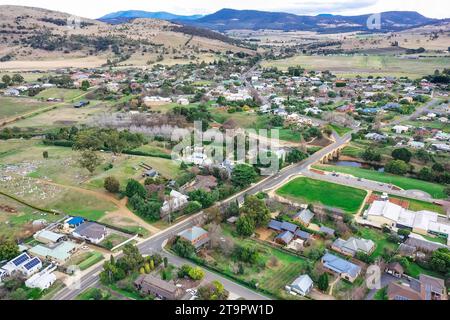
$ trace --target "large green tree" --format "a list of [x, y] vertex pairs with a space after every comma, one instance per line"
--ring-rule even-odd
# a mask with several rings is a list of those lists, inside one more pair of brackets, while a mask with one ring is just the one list
[[91, 175], [93, 173], [97, 167], [101, 164], [101, 158], [97, 155], [95, 151], [91, 150], [86, 150], [82, 151], [79, 159], [79, 163], [81, 167], [87, 169]]
[[389, 173], [400, 175], [404, 175], [408, 172], [409, 168], [409, 165], [405, 162], [402, 160], [392, 160], [386, 164], [385, 169], [386, 172]]
[[236, 230], [239, 235], [244, 237], [248, 237], [252, 235], [254, 233], [255, 229], [255, 223], [252, 217], [245, 215], [241, 215], [238, 219], [236, 223]]
[[405, 162], [405, 163], [409, 163], [412, 157], [412, 154], [408, 149], [404, 148], [400, 148], [392, 151], [392, 157], [396, 160], [401, 160]]
[[232, 172], [231, 177], [232, 184], [238, 187], [242, 187], [244, 188], [248, 186], [252, 183], [256, 181], [257, 175], [257, 174], [253, 167], [248, 165], [242, 164], [238, 164], [240, 165], [236, 165]]
[[12, 240], [4, 238], [0, 238], [0, 261], [13, 259], [15, 257], [19, 254], [19, 250], [18, 246], [16, 242]]
[[269, 221], [271, 217], [270, 215], [270, 211], [266, 205], [264, 200], [252, 195], [245, 198], [244, 203], [240, 211], [242, 215], [246, 215], [252, 218], [256, 227], [265, 226]]

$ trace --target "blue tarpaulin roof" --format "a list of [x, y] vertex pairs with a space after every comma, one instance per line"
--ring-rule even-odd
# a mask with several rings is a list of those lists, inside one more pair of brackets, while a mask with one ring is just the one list
[[79, 217], [74, 217], [70, 219], [67, 223], [70, 225], [75, 225], [75, 226], [80, 224], [84, 222], [85, 220], [83, 218]]

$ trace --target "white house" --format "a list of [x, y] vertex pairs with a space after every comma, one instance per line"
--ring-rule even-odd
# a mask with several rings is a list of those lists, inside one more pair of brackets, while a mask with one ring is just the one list
[[188, 202], [189, 197], [175, 190], [172, 190], [170, 194], [170, 199], [165, 201], [161, 209], [161, 215], [165, 215], [169, 213], [177, 211], [183, 208]]
[[408, 132], [409, 128], [410, 127], [399, 125], [397, 125], [393, 127], [393, 129], [397, 134], [401, 134], [405, 132]]
[[311, 291], [313, 287], [313, 282], [311, 278], [307, 275], [302, 275], [296, 279], [289, 285], [288, 285], [284, 288], [290, 293], [300, 294], [300, 295], [304, 296], [308, 295]]
[[27, 253], [23, 253], [11, 260], [2, 267], [2, 269], [7, 273], [5, 274], [10, 275], [16, 271], [20, 271], [21, 266], [28, 262], [32, 258]]
[[30, 260], [23, 264], [20, 268], [20, 270], [24, 276], [29, 277], [38, 272], [42, 267], [42, 262], [38, 257], [34, 257], [34, 258]]
[[40, 290], [44, 290], [49, 288], [56, 281], [56, 277], [54, 273], [53, 272], [56, 268], [56, 266], [52, 265], [51, 265], [46, 268], [40, 272], [34, 275], [27, 280], [25, 281], [25, 285], [29, 288], [39, 288]]

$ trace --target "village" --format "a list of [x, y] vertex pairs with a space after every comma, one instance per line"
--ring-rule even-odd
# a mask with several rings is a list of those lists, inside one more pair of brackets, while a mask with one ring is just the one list
[[[20, 282], [3, 295], [13, 297], [58, 299], [209, 299], [213, 296], [231, 299], [399, 300], [446, 300], [448, 295], [450, 230], [449, 192], [450, 176], [450, 110], [448, 99], [447, 69], [419, 78], [371, 76], [341, 77], [328, 71], [308, 70], [296, 65], [285, 70], [263, 67], [259, 57], [240, 53], [223, 53], [211, 62], [150, 66], [142, 68], [70, 68], [2, 74], [0, 86], [0, 187], [1, 237], [9, 236], [15, 252], [1, 263], [0, 280], [10, 284], [16, 275]], [[267, 152], [279, 166], [280, 172], [264, 176], [265, 165], [248, 150], [239, 160], [231, 150], [219, 161], [208, 156], [215, 143], [188, 144], [182, 149], [180, 161], [172, 161], [173, 133], [182, 128], [189, 138], [195, 121], [202, 122], [203, 130], [214, 129], [235, 139], [240, 136], [264, 141], [262, 129], [277, 130], [279, 138]], [[372, 264], [381, 269], [380, 287], [368, 287], [365, 279]], [[86, 279], [99, 278], [94, 282], [82, 280], [81, 289], [72, 289], [70, 283], [80, 274]]]

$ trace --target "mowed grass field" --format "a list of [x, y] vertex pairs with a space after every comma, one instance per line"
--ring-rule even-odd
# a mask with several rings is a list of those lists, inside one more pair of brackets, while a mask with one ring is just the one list
[[287, 59], [264, 61], [262, 67], [276, 67], [286, 71], [288, 67], [299, 65], [309, 70], [319, 70], [323, 71], [328, 70], [340, 76], [354, 77], [358, 75], [365, 76], [365, 75], [384, 76], [407, 76], [412, 78], [416, 78], [433, 73], [437, 69], [447, 68], [450, 63], [450, 58], [443, 57], [433, 58], [422, 58], [413, 60], [387, 55], [371, 55], [365, 56], [361, 55], [345, 56], [336, 55], [332, 56], [309, 56], [299, 55]]
[[303, 178], [297, 178], [286, 184], [275, 192], [279, 195], [301, 203], [322, 204], [322, 205], [341, 209], [349, 213], [356, 213], [362, 205], [367, 193], [366, 191], [350, 187], [302, 177]]
[[35, 99], [18, 97], [5, 97], [1, 96], [0, 99], [0, 122], [5, 119], [23, 115], [30, 112], [37, 111], [40, 109], [47, 107], [51, 105], [50, 103], [46, 102], [39, 101]]
[[356, 177], [379, 182], [391, 184], [395, 185], [405, 190], [420, 190], [426, 192], [436, 199], [442, 199], [446, 198], [444, 191], [445, 187], [438, 184], [401, 176], [394, 175], [377, 171], [359, 168], [327, 165], [318, 165], [313, 167], [322, 171], [334, 172], [338, 172], [352, 175]]
[[43, 99], [45, 100], [49, 98], [56, 98], [61, 99], [65, 101], [70, 101], [79, 97], [85, 94], [87, 92], [77, 89], [72, 89], [54, 88], [50, 88], [42, 91], [35, 97], [38, 99]]

